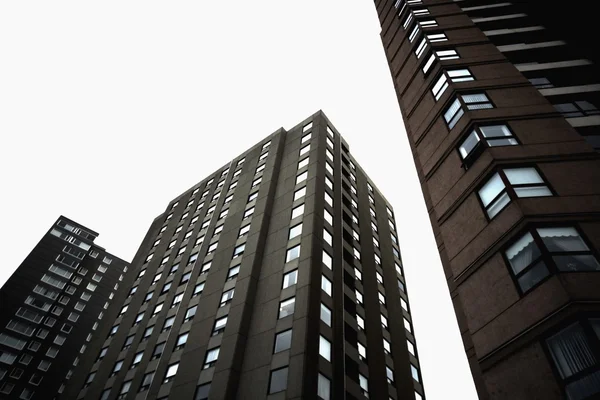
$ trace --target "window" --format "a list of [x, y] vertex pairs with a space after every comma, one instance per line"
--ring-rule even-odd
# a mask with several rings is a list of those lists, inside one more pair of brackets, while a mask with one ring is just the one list
[[442, 74], [438, 80], [437, 80], [432, 89], [432, 92], [436, 101], [439, 100], [442, 95], [448, 87], [448, 80], [446, 75]]
[[422, 55], [423, 55], [426, 49], [428, 44], [426, 38], [424, 37], [419, 43], [415, 51], [415, 54], [418, 60]]
[[420, 26], [417, 24], [416, 24], [411, 32], [409, 36], [409, 40], [412, 44], [413, 41], [420, 31]]
[[412, 376], [415, 381], [420, 382], [419, 378], [419, 374], [418, 370], [415, 366], [411, 364], [410, 367]]
[[209, 398], [210, 386], [212, 385], [209, 383], [197, 386], [197, 387], [195, 395], [194, 400], [208, 400]]
[[153, 380], [154, 375], [154, 371], [144, 374], [142, 382], [140, 386], [139, 392], [144, 392], [142, 391], [148, 390]]
[[192, 306], [186, 310], [186, 313], [184, 318], [184, 322], [186, 322], [194, 318], [195, 315], [197, 310], [197, 306]]
[[283, 391], [287, 389], [288, 367], [284, 367], [276, 370], [271, 371], [270, 377], [269, 388], [269, 394], [275, 393]]
[[151, 359], [155, 359], [159, 358], [162, 354], [164, 350], [166, 342], [161, 342], [155, 346]]
[[187, 341], [189, 334], [189, 332], [185, 332], [187, 333], [180, 334], [177, 338], [174, 350], [175, 351], [179, 350], [184, 347]]
[[433, 34], [428, 34], [426, 35], [428, 40], [432, 43], [439, 42], [447, 41], [448, 39], [444, 33], [431, 33]]
[[284, 289], [296, 284], [297, 283], [297, 279], [298, 271], [297, 269], [294, 270], [289, 272], [283, 275], [283, 284], [282, 289]]
[[300, 154], [299, 152], [300, 157], [309, 152], [310, 150], [310, 145], [311, 144], [307, 145], [300, 149]]
[[252, 183], [251, 187], [255, 187], [259, 185], [261, 183], [262, 179], [262, 177], [260, 177], [258, 178], [252, 182]]
[[404, 322], [404, 326], [407, 331], [412, 333], [412, 330], [410, 322], [405, 318], [403, 320]]
[[304, 204], [302, 204], [298, 206], [293, 208], [292, 210], [291, 219], [294, 219], [304, 214]]
[[216, 363], [218, 359], [220, 348], [218, 347], [208, 350], [208, 351], [205, 357], [204, 366], [203, 364], [203, 369], [205, 369], [213, 367]]
[[554, 104], [555, 109], [561, 113], [565, 118], [580, 117], [600, 114], [600, 110], [599, 110], [591, 103], [587, 101], [577, 101], [570, 103]]
[[300, 223], [290, 228], [289, 232], [288, 239], [292, 239], [298, 236], [302, 233], [302, 223]]
[[234, 290], [236, 289], [230, 289], [222, 294], [220, 306], [223, 306], [228, 303], [232, 301], [234, 294]]
[[144, 302], [144, 303], [149, 302], [153, 295], [153, 291], [149, 292], [148, 292], [145, 297]]
[[171, 317], [166, 318], [162, 328], [161, 332], [165, 332], [169, 330], [170, 330], [173, 325], [175, 320], [175, 316], [171, 316]]
[[355, 293], [356, 299], [358, 304], [363, 304], [363, 296], [361, 292], [357, 289], [355, 289]]
[[327, 325], [331, 327], [331, 310], [326, 306], [322, 303], [321, 302], [320, 313], [320, 319]]
[[192, 274], [191, 270], [190, 272], [186, 272], [186, 273], [182, 275], [181, 279], [179, 285], [180, 283], [180, 285], [188, 282], [191, 276], [191, 272]]
[[131, 368], [135, 368], [141, 361], [143, 357], [143, 351], [142, 351], [135, 353], [132, 363]]
[[535, 168], [530, 167], [528, 168], [518, 168], [504, 169], [497, 172], [479, 189], [478, 194], [487, 215], [490, 219], [494, 217], [510, 203], [511, 198], [526, 197], [536, 197], [553, 196], [551, 192]]
[[218, 246], [218, 242], [216, 242], [211, 244], [210, 244], [207, 250], [207, 255], [215, 251], [217, 251], [216, 250]]
[[122, 307], [119, 313], [119, 315], [123, 315], [127, 310], [128, 309], [128, 305], [126, 305]]
[[306, 187], [303, 187], [303, 188], [296, 190], [294, 193], [293, 201], [295, 201], [305, 196], [306, 192]]
[[333, 226], [333, 216], [325, 208], [324, 213], [324, 219], [329, 225]]
[[253, 215], [254, 211], [254, 207], [251, 208], [246, 210], [243, 215], [243, 219], [244, 219], [248, 218]]
[[239, 232], [238, 237], [241, 237], [248, 233], [250, 229], [250, 224], [249, 224], [242, 227]]
[[235, 278], [238, 276], [240, 268], [240, 267], [239, 263], [238, 265], [231, 267], [228, 272], [227, 279], [228, 280], [230, 280]]
[[333, 207], [333, 199], [329, 193], [325, 192], [324, 197], [326, 202], [329, 206]]
[[368, 379], [364, 376], [361, 374], [359, 374], [359, 384], [361, 388], [362, 393], [366, 395], [367, 398], [368, 396]]
[[311, 133], [309, 133], [307, 134], [303, 136], [302, 136], [301, 140], [301, 144], [303, 144], [308, 141], [309, 141], [311, 137]]
[[178, 369], [179, 363], [175, 363], [168, 366], [167, 369], [163, 383], [165, 383], [169, 382], [173, 380], [176, 374]]
[[362, 344], [363, 343], [357, 342], [357, 347], [359, 355], [359, 357], [361, 360], [365, 360], [367, 356], [366, 349], [366, 347]]
[[328, 162], [326, 162], [325, 165], [325, 167], [327, 171], [328, 172], [332, 175], [334, 175], [334, 170], [330, 163]]
[[567, 398], [574, 399], [595, 398], [600, 391], [598, 383], [600, 376], [599, 366], [600, 355], [598, 351], [599, 339], [600, 319], [594, 318], [577, 322], [563, 329], [546, 340], [546, 346], [562, 382]]
[[285, 261], [286, 263], [295, 259], [299, 258], [300, 254], [300, 245], [297, 245], [287, 250], [286, 255]]
[[233, 254], [233, 258], [234, 258], [238, 257], [242, 255], [245, 249], [245, 244], [242, 244], [236, 247], [235, 248]]
[[267, 158], [268, 156], [268, 151], [264, 153], [259, 156], [259, 162]]
[[[309, 157], [307, 157], [303, 159], [298, 163], [298, 169], [299, 171], [302, 167], [303, 168], [308, 165], [309, 161]], [[298, 178], [297, 181], [296, 183], [298, 183]]]
[[153, 279], [152, 284], [154, 284], [159, 281], [162, 275], [162, 273], [159, 273], [155, 275]]
[[290, 329], [276, 334], [275, 339], [275, 341], [273, 353], [277, 353], [286, 350], [290, 349], [291, 345], [292, 334], [292, 330]]
[[154, 327], [155, 326], [151, 326], [151, 327], [146, 328], [143, 335], [142, 339], [146, 339], [149, 338], [153, 331]]
[[378, 292], [378, 294], [379, 302], [383, 305], [385, 305], [386, 304], [385, 295], [380, 292]]
[[319, 373], [318, 376], [318, 390], [317, 394], [319, 399], [328, 400], [330, 400], [331, 392], [331, 383], [330, 379]]
[[192, 297], [200, 295], [203, 291], [205, 283], [203, 282], [195, 285], [194, 290], [192, 296]]
[[409, 312], [407, 303], [406, 302], [404, 299], [400, 298], [400, 302], [403, 309], [407, 312]]
[[505, 251], [505, 255], [520, 288], [523, 293], [527, 292], [553, 272], [596, 271], [600, 270], [600, 265], [575, 227], [545, 227], [532, 230], [522, 236]]
[[210, 269], [212, 262], [213, 261], [210, 261], [203, 263], [201, 269], [200, 274], [203, 274], [208, 273], [208, 272]]
[[459, 147], [459, 152], [463, 160], [467, 159], [472, 154], [474, 154], [475, 150], [482, 144], [488, 147], [506, 146], [519, 144], [512, 133], [506, 125], [491, 125], [489, 126], [480, 126], [473, 129], [465, 139], [461, 143]]
[[383, 327], [387, 329], [388, 327], [388, 322], [387, 317], [386, 317], [383, 315], [380, 316], [381, 322]]
[[332, 268], [332, 257], [325, 251], [323, 251], [322, 254], [322, 262], [325, 266], [331, 270]]
[[123, 365], [123, 360], [118, 360], [114, 365], [111, 376], [113, 376], [117, 374], [121, 369]]
[[278, 317], [279, 319], [284, 318], [293, 314], [294, 313], [295, 305], [295, 297], [280, 302], [279, 309], [279, 313]]
[[225, 325], [226, 327], [228, 317], [226, 316], [221, 318], [220, 318], [215, 321], [212, 333], [213, 336], [222, 333], [225, 329]]
[[319, 338], [319, 355], [326, 359], [327, 361], [331, 361], [331, 342], [321, 335]]
[[333, 182], [327, 177], [325, 177], [325, 182], [327, 187], [331, 190], [333, 190]]
[[323, 231], [323, 239], [328, 245], [332, 246], [332, 236], [325, 228]]
[[33, 396], [35, 392], [32, 389], [28, 388], [24, 388], [21, 393], [19, 397], [19, 399], [28, 400], [32, 399]]
[[163, 303], [160, 303], [156, 305], [152, 314], [153, 316], [157, 314], [161, 311], [163, 307]]
[[[394, 380], [394, 374], [392, 369], [387, 366], [386, 367], [386, 374], [388, 382], [388, 383], [393, 384]], [[411, 366], [412, 368], [412, 365]]]
[[312, 122], [311, 122], [307, 124], [303, 127], [302, 132], [305, 132], [312, 128], [313, 124]]
[[461, 107], [461, 104], [458, 98], [456, 98], [449, 107], [444, 114], [444, 118], [450, 129], [454, 127], [460, 118], [464, 115], [464, 111]]
[[324, 292], [330, 296], [332, 295], [332, 284], [330, 280], [323, 275], [322, 276], [321, 283], [321, 287]]

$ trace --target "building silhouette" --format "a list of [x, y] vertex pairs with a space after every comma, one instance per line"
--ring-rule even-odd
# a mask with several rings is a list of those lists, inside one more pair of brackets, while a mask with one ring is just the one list
[[382, 29], [381, 37], [430, 217], [474, 380], [481, 399], [589, 399], [600, 394], [600, 265], [598, 261], [600, 241], [600, 111], [598, 62], [593, 3], [576, 1], [561, 5], [538, 1], [375, 0], [375, 4]]
[[106, 336], [98, 338], [98, 353], [86, 359], [66, 390], [67, 398], [100, 400], [127, 399], [362, 399], [424, 399], [423, 388], [392, 208], [349, 152], [349, 146], [320, 111], [288, 131], [280, 129], [173, 200], [152, 223], [132, 263], [131, 271], [124, 280], [126, 295]]
[[47, 399], [60, 398], [74, 372], [82, 360], [90, 354], [97, 355], [97, 348], [91, 343], [93, 336], [104, 331], [103, 322], [115, 318], [108, 308], [129, 265], [94, 243], [97, 233], [65, 217], [61, 216], [40, 241], [0, 290], [0, 399]]

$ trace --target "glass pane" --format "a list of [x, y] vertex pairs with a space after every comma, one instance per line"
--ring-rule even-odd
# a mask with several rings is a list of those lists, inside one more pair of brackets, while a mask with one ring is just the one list
[[504, 138], [500, 139], [487, 139], [488, 146], [492, 147], [505, 146], [514, 145], [518, 145], [518, 143], [515, 139], [511, 138]]
[[505, 188], [504, 184], [498, 173], [495, 173], [485, 184], [478, 192], [480, 198], [484, 206], [487, 207]]
[[461, 108], [454, 117], [449, 123], [449, 128], [452, 129], [464, 114], [464, 110]]
[[585, 251], [590, 250], [581, 238], [575, 228], [571, 227], [557, 227], [553, 228], [542, 228], [536, 229], [549, 251], [554, 252]]
[[482, 93], [478, 94], [462, 95], [462, 98], [465, 103], [472, 103], [487, 102], [489, 101], [486, 95]]
[[505, 192], [497, 199], [487, 208], [487, 213], [489, 217], [489, 218], [493, 218], [501, 211], [510, 203], [510, 198], [506, 192]]
[[508, 259], [512, 269], [515, 274], [520, 273], [523, 269], [529, 265], [541, 255], [540, 251], [535, 243], [531, 234], [527, 233], [511, 246], [505, 253]]
[[549, 275], [549, 271], [543, 262], [540, 262], [533, 267], [519, 278], [518, 279], [519, 285], [524, 293], [526, 292], [535, 285]]
[[546, 341], [556, 367], [563, 379], [567, 378], [580, 371], [595, 364], [596, 360], [590, 347], [580, 323], [575, 323], [551, 337]]
[[469, 110], [473, 110], [490, 109], [494, 107], [489, 103], [482, 103], [480, 104], [468, 104], [467, 107]]
[[481, 132], [484, 137], [489, 138], [499, 137], [506, 136], [513, 136], [506, 125], [492, 125], [490, 126], [481, 126], [480, 129]]
[[455, 99], [446, 112], [445, 111], [444, 117], [446, 121], [446, 122], [450, 123], [450, 122], [454, 116], [458, 111], [460, 108], [460, 103], [458, 99]]
[[472, 131], [462, 143], [459, 148], [459, 152], [464, 160], [472, 150], [476, 147], [480, 140], [475, 131]]
[[587, 375], [580, 379], [569, 384], [565, 387], [567, 395], [569, 400], [577, 400], [590, 399], [592, 395], [600, 393], [600, 371], [596, 371]]
[[444, 85], [447, 87], [447, 79], [446, 77], [443, 73], [435, 84], [432, 89], [432, 91], [436, 97], [437, 100], [441, 94], [442, 93], [439, 93], [441, 89]]
[[539, 186], [535, 187], [520, 187], [514, 188], [516, 195], [521, 198], [532, 197], [541, 197], [552, 196], [552, 192], [545, 186]]
[[513, 169], [505, 169], [504, 171], [509, 181], [513, 185], [521, 184], [544, 183], [544, 182], [535, 168], [515, 168]]
[[449, 76], [452, 78], [459, 77], [469, 76], [471, 75], [468, 69], [459, 69], [457, 70], [449, 70], [447, 71]]
[[553, 258], [559, 270], [568, 272], [571, 271], [596, 271], [600, 270], [600, 265], [593, 255], [567, 255], [565, 256], [554, 256]]

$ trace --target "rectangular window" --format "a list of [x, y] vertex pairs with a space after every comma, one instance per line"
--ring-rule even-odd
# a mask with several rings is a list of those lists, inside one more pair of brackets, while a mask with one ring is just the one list
[[[299, 170], [307, 166], [309, 162], [309, 157], [303, 159], [298, 163], [298, 167], [297, 169]], [[298, 183], [297, 181], [296, 183]]]
[[175, 363], [168, 366], [167, 369], [163, 383], [165, 383], [169, 382], [173, 380], [178, 370], [179, 363]]
[[328, 361], [331, 362], [331, 342], [321, 335], [319, 338], [319, 355]]
[[304, 154], [307, 154], [310, 150], [310, 145], [311, 144], [307, 145], [300, 149], [300, 153], [299, 154], [301, 158]]
[[426, 49], [428, 44], [426, 38], [423, 38], [419, 43], [415, 51], [415, 55], [417, 56], [417, 60], [418, 59], [422, 56]]
[[285, 261], [286, 263], [295, 259], [299, 258], [300, 254], [300, 245], [297, 245], [287, 250], [286, 255]]
[[444, 33], [431, 33], [433, 34], [428, 34], [426, 35], [428, 40], [432, 43], [439, 42], [447, 41], [448, 39]]
[[188, 336], [189, 336], [189, 332], [185, 332], [187, 333], [180, 334], [177, 338], [174, 350], [175, 351], [179, 350], [183, 348], [187, 342]]
[[292, 210], [291, 219], [294, 219], [304, 214], [304, 204], [302, 204], [298, 206], [293, 208]]
[[197, 310], [197, 306], [193, 306], [189, 308], [186, 311], [184, 319], [184, 322], [186, 322], [194, 318], [195, 315]]
[[297, 269], [294, 270], [289, 272], [283, 275], [283, 284], [282, 289], [284, 289], [296, 284], [297, 283], [297, 279], [298, 271]]
[[479, 189], [478, 194], [482, 204], [489, 218], [493, 218], [509, 204], [511, 200], [521, 197], [541, 197], [552, 196], [552, 192], [534, 167], [528, 168], [518, 168], [504, 169], [497, 172]]
[[332, 295], [332, 284], [330, 280], [323, 275], [322, 274], [321, 286], [322, 290], [327, 294], [330, 296]]
[[231, 267], [228, 271], [227, 280], [230, 280], [236, 278], [238, 275], [240, 270], [240, 266], [238, 263], [238, 265]]
[[436, 82], [431, 90], [433, 94], [436, 101], [439, 100], [442, 95], [448, 87], [448, 81], [447, 77], [443, 72], [442, 74]]
[[330, 400], [331, 398], [331, 383], [330, 379], [329, 379], [320, 373], [318, 375], [318, 390], [317, 394], [319, 399], [326, 400]]
[[308, 176], [308, 171], [305, 171], [297, 176], [296, 179], [295, 184], [299, 184], [305, 181], [307, 181], [306, 180]]
[[291, 345], [292, 334], [292, 330], [290, 329], [276, 334], [274, 348], [273, 353], [276, 353], [290, 349]]
[[551, 272], [600, 271], [600, 265], [591, 251], [575, 227], [561, 226], [563, 227], [547, 227], [534, 229], [523, 235], [505, 251], [506, 258], [522, 292], [525, 293], [549, 276]]
[[430, 19], [432, 20], [423, 20], [419, 21], [419, 23], [422, 28], [437, 27], [438, 25], [437, 21], [434, 19]]
[[305, 196], [306, 192], [306, 187], [303, 187], [303, 188], [296, 190], [294, 193], [293, 201], [299, 200], [301, 198]]
[[288, 367], [284, 367], [276, 370], [271, 371], [270, 377], [269, 388], [269, 394], [277, 393], [278, 392], [285, 391], [287, 388], [288, 371]]
[[290, 228], [288, 238], [290, 240], [302, 234], [302, 223], [300, 223]]
[[599, 342], [600, 319], [594, 318], [574, 323], [550, 337], [545, 342], [552, 361], [560, 377], [567, 398], [573, 399], [596, 398], [600, 391], [600, 369], [600, 354], [598, 350]]
[[223, 306], [228, 303], [232, 301], [234, 294], [234, 289], [230, 289], [222, 294], [220, 306]]
[[203, 367], [203, 369], [207, 369], [213, 367], [216, 363], [218, 359], [220, 348], [219, 347], [208, 350], [205, 357], [205, 361]]
[[221, 318], [220, 318], [215, 321], [212, 333], [213, 336], [217, 335], [223, 332], [225, 329], [227, 322], [228, 317], [226, 316]]
[[331, 270], [332, 268], [332, 257], [325, 251], [323, 251], [322, 254], [322, 262], [325, 266]]
[[293, 315], [295, 307], [295, 297], [280, 302], [279, 309], [278, 319], [284, 318], [288, 316]]
[[330, 309], [322, 303], [321, 302], [320, 313], [320, 319], [327, 325], [331, 327], [331, 318], [332, 314]]
[[474, 129], [469, 134], [459, 145], [459, 152], [463, 160], [466, 160], [470, 155], [474, 156], [480, 145], [491, 147], [517, 145], [519, 144], [507, 125], [490, 125], [488, 126], [479, 126]]
[[444, 119], [448, 125], [449, 129], [452, 129], [464, 114], [464, 111], [461, 106], [460, 100], [457, 97], [450, 105], [444, 114]]

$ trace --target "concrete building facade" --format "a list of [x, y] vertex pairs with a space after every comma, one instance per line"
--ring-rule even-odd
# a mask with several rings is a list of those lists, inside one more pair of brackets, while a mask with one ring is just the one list
[[89, 367], [74, 378], [72, 398], [97, 400], [132, 399], [388, 399], [424, 399], [424, 393], [392, 208], [351, 155], [348, 145], [320, 110], [290, 130], [280, 129], [172, 201], [153, 222], [132, 263], [132, 276], [126, 277], [127, 297], [119, 307], [118, 315]]

